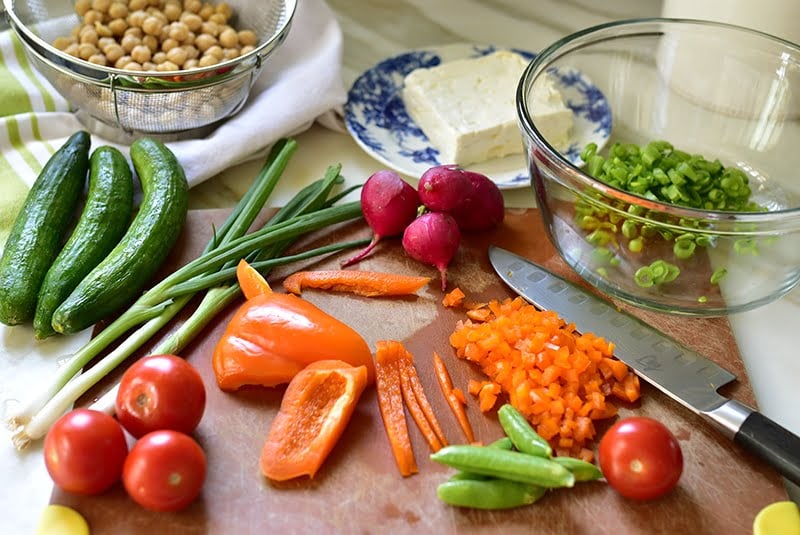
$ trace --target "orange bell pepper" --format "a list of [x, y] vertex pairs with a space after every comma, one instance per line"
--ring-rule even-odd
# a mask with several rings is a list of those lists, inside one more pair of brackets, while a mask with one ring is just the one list
[[[243, 259], [236, 273], [247, 289], [248, 298], [231, 319], [214, 351], [212, 363], [218, 386], [224, 391], [233, 391], [245, 385], [274, 386], [287, 383], [307, 365], [320, 360], [339, 360], [354, 366], [365, 366], [369, 383], [374, 380], [374, 366], [370, 349], [364, 339], [353, 329], [307, 301], [294, 295], [273, 293], [265, 280], [253, 285], [254, 270]], [[261, 288], [264, 293], [253, 293], [253, 288]]]
[[342, 361], [323, 360], [312, 363], [301, 371], [291, 380], [283, 397], [279, 411], [272, 423], [261, 454], [260, 465], [262, 473], [271, 480], [283, 481], [307, 475], [313, 478], [339, 439], [348, 423], [367, 382], [366, 366], [353, 367]]

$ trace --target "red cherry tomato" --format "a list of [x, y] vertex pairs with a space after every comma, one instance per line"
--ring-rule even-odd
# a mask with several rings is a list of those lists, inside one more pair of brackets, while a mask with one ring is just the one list
[[205, 406], [206, 394], [202, 378], [193, 366], [178, 356], [165, 354], [144, 357], [131, 365], [122, 376], [116, 400], [116, 416], [128, 432], [137, 438], [156, 430], [169, 429], [188, 434], [192, 433], [202, 418]]
[[45, 466], [54, 483], [61, 488], [69, 492], [85, 495], [91, 495], [103, 492], [119, 480], [128, 449], [123, 429], [114, 418], [105, 413], [93, 410], [79, 408], [66, 413], [55, 422], [47, 434], [44, 443]]
[[206, 473], [206, 457], [202, 449], [194, 439], [185, 434], [170, 430], [162, 430], [147, 434], [139, 439], [132, 448], [124, 464], [122, 478], [125, 489], [132, 499], [145, 508], [156, 511], [177, 511], [184, 508], [197, 498], [202, 488]]
[[645, 417], [629, 417], [615, 423], [603, 436], [599, 445], [599, 461], [601, 469], [607, 481], [617, 492], [626, 497], [639, 500], [647, 500], [656, 498], [666, 493], [676, 486], [683, 470], [683, 459], [680, 445], [672, 433], [659, 421]]

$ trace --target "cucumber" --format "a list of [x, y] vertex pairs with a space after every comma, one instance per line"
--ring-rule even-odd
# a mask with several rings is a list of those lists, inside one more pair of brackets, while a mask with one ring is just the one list
[[34, 182], [11, 229], [0, 260], [0, 322], [10, 326], [27, 322], [33, 319], [40, 287], [50, 265], [59, 252], [64, 238], [78, 207], [78, 203], [86, 181], [91, 140], [88, 132], [80, 131], [71, 136], [50, 158]]
[[137, 213], [123, 238], [104, 260], [93, 269], [53, 313], [52, 327], [59, 333], [70, 334], [83, 330], [118, 311], [137, 297], [163, 263], [178, 238], [188, 211], [188, 185], [182, 168], [172, 152], [160, 142], [149, 138], [139, 138], [131, 145], [130, 152], [132, 163], [140, 181], [143, 196]]
[[55, 334], [52, 324], [53, 312], [69, 295], [86, 275], [105, 258], [108, 253], [119, 243], [130, 223], [133, 210], [133, 187], [132, 174], [127, 161], [121, 151], [109, 146], [101, 146], [93, 151], [90, 160], [87, 198], [79, 220], [67, 242], [48, 270], [40, 289], [33, 324], [36, 339], [42, 339]]

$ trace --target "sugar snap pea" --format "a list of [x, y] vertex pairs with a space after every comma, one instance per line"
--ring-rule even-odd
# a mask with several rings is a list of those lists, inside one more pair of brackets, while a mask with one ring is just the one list
[[519, 452], [469, 445], [450, 445], [431, 455], [432, 460], [462, 471], [473, 472], [490, 476], [538, 485], [546, 488], [569, 487], [574, 486], [575, 476], [567, 469], [552, 460]]
[[498, 411], [498, 418], [501, 425], [507, 436], [510, 438], [517, 450], [532, 455], [540, 457], [552, 457], [552, 449], [548, 442], [536, 432], [527, 420], [513, 405], [506, 403]]
[[597, 480], [603, 477], [601, 470], [594, 464], [576, 458], [564, 456], [559, 456], [552, 459], [555, 462], [568, 469], [575, 477], [575, 481], [590, 481]]
[[[473, 472], [459, 471], [449, 478], [450, 481], [467, 480], [483, 480], [490, 479], [490, 476], [475, 473]], [[487, 445], [486, 447], [490, 448], [506, 450], [512, 450], [514, 446], [510, 438], [507, 437], [503, 437]]]
[[437, 495], [444, 502], [451, 505], [479, 509], [508, 509], [532, 504], [544, 495], [547, 489], [541, 486], [502, 479], [476, 480], [461, 480], [444, 482], [437, 487]]

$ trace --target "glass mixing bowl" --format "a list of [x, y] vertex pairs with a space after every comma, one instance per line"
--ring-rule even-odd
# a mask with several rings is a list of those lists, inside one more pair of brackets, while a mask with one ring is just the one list
[[[608, 295], [644, 308], [690, 315], [722, 315], [752, 309], [777, 299], [795, 287], [800, 276], [800, 46], [753, 30], [711, 22], [667, 19], [648, 19], [615, 22], [582, 30], [552, 44], [535, 57], [522, 76], [517, 90], [517, 108], [533, 188], [550, 239], [566, 262], [589, 283]], [[573, 165], [544, 136], [533, 119], [537, 104], [531, 93], [554, 69], [561, 72], [576, 69], [603, 93], [611, 111], [611, 137], [598, 153], [608, 159], [608, 150], [617, 143], [644, 146], [653, 141], [668, 141], [675, 149], [739, 171], [749, 188], [753, 211], [722, 210], [708, 202], [694, 208], [666, 200], [594, 178], [598, 171], [591, 165]], [[652, 187], [686, 186], [691, 177], [680, 174]], [[696, 189], [706, 201], [716, 195]], [[647, 166], [634, 172], [647, 174]]]

